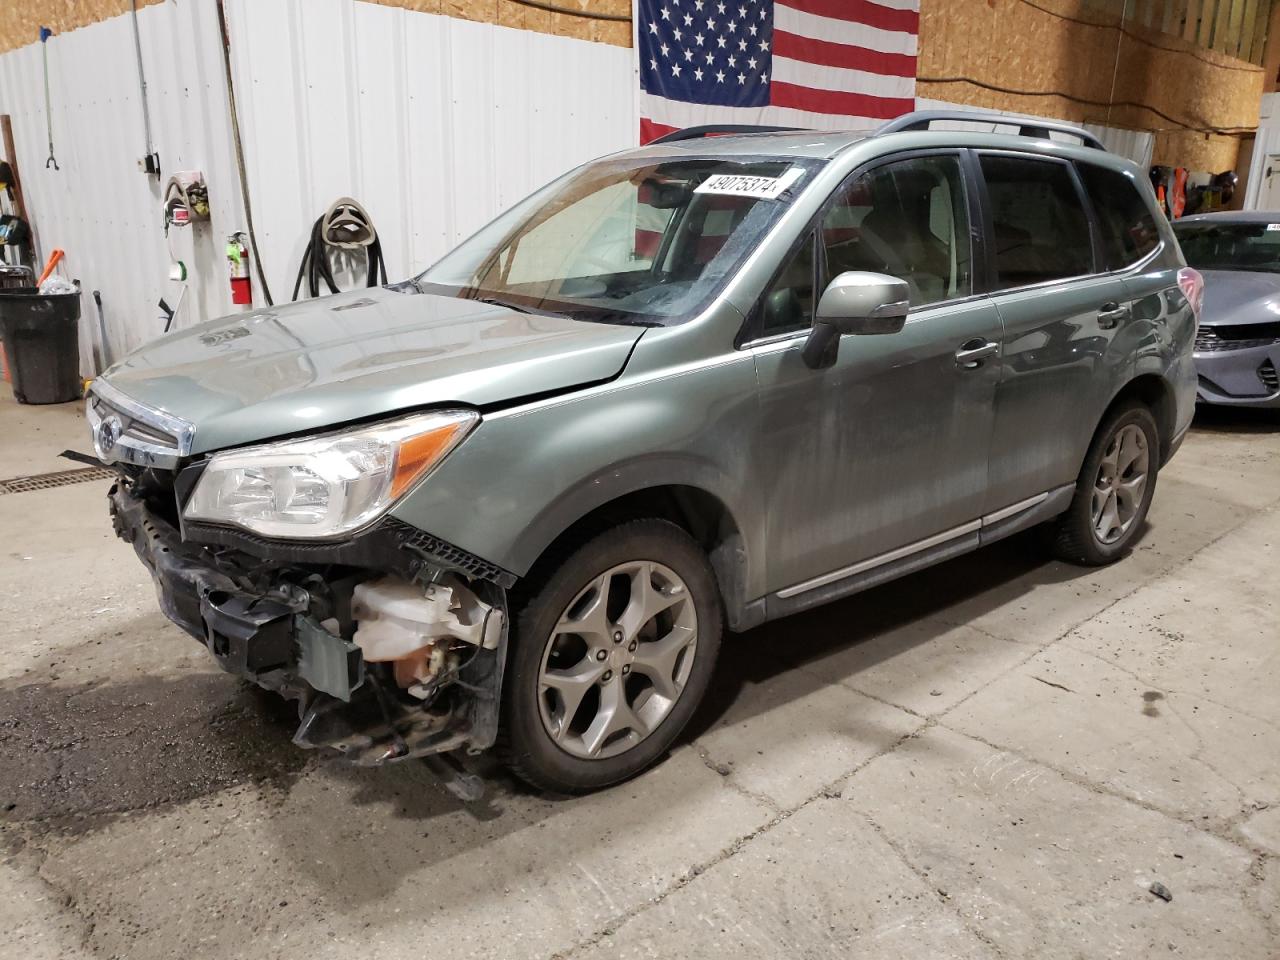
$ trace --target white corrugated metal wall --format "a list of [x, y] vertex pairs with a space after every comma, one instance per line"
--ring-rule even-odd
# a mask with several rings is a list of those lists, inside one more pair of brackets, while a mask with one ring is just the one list
[[567, 169], [593, 157], [634, 145], [638, 134], [630, 49], [346, 0], [238, 0], [229, 6], [237, 88], [253, 207], [269, 283], [277, 300], [288, 297], [307, 236], [306, 229], [338, 197], [353, 196], [366, 206], [380, 233], [390, 275], [397, 278], [423, 269], [502, 210]]
[[[629, 49], [347, 0], [228, 0], [232, 57], [255, 223], [264, 264], [275, 301], [287, 300], [310, 226], [332, 201], [349, 194], [364, 203], [377, 224], [392, 279], [421, 270], [504, 208], [576, 163], [635, 144], [638, 130]], [[48, 170], [40, 44], [0, 55], [0, 112], [12, 113], [24, 188], [44, 256], [56, 245], [68, 251], [66, 274], [83, 282], [82, 366], [89, 373], [94, 289], [102, 290], [113, 357], [160, 334], [159, 297], [176, 304], [182, 285], [166, 280], [171, 258], [186, 261], [191, 274], [177, 328], [232, 311], [223, 252], [227, 234], [245, 227], [234, 157], [214, 0], [174, 0], [140, 10], [139, 18], [154, 136], [165, 174], [160, 184], [135, 169], [145, 145], [131, 25], [126, 15], [49, 40], [55, 147], [62, 171]], [[161, 211], [163, 179], [185, 168], [203, 170], [210, 188], [212, 222], [163, 232]]]
[[[90, 372], [89, 338], [96, 327], [91, 290], [101, 289], [112, 354], [117, 357], [163, 331], [157, 300], [176, 303], [181, 286], [166, 281], [170, 258], [186, 261], [194, 275], [182, 310], [186, 317], [219, 314], [230, 309], [220, 234], [205, 224], [193, 230], [173, 230], [166, 242], [161, 211], [163, 183], [137, 171], [137, 161], [146, 151], [130, 18], [119, 17], [48, 40], [54, 147], [60, 170], [46, 168], [47, 143], [40, 43], [0, 56], [0, 112], [12, 114], [19, 167], [29, 211], [37, 229], [42, 257], [58, 246], [68, 253], [64, 273], [83, 282], [82, 369]], [[229, 187], [236, 182], [214, 3], [182, 2], [146, 7], [139, 19], [155, 143], [165, 170], [202, 169], [212, 185], [212, 216], [217, 231], [240, 221], [239, 193]]]

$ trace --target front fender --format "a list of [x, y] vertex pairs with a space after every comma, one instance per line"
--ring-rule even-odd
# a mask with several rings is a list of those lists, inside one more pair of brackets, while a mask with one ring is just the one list
[[394, 516], [522, 576], [561, 533], [583, 516], [621, 496], [663, 485], [692, 486], [717, 498], [733, 516], [742, 536], [741, 587], [747, 599], [763, 594], [763, 497], [751, 465], [757, 405], [754, 366], [751, 355], [735, 353], [689, 364], [681, 369], [645, 374], [487, 416], [471, 436], [415, 491], [393, 509]]

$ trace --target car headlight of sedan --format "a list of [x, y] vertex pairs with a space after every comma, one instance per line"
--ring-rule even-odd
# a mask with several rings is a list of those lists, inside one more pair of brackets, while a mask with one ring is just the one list
[[291, 538], [329, 538], [355, 531], [373, 521], [420, 481], [461, 442], [481, 418], [474, 411], [452, 410], [427, 413], [324, 435], [255, 446], [215, 454], [203, 472], [184, 510], [185, 519], [232, 524], [264, 536]]

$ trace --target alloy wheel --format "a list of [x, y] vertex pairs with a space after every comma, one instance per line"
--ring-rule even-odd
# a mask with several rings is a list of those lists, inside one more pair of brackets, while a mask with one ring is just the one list
[[614, 566], [588, 583], [562, 612], [546, 644], [538, 676], [538, 709], [546, 732], [559, 747], [577, 758], [596, 760], [616, 756], [638, 745], [666, 719], [681, 695], [692, 671], [698, 636], [695, 602], [683, 580], [672, 569], [654, 561], [634, 561]]
[[1148, 481], [1150, 453], [1145, 433], [1137, 424], [1129, 423], [1119, 428], [1109, 441], [1099, 466], [1092, 493], [1091, 519], [1094, 534], [1100, 544], [1109, 545], [1121, 539], [1130, 529], [1139, 513]]

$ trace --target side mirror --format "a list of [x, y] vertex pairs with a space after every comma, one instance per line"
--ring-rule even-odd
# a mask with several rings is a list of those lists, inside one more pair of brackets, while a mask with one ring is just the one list
[[896, 333], [902, 331], [909, 309], [909, 288], [905, 281], [883, 274], [850, 270], [837, 276], [829, 284], [818, 303], [814, 326], [801, 354], [807, 365], [814, 369], [831, 365], [836, 357], [839, 337], [845, 335], [880, 335]]

